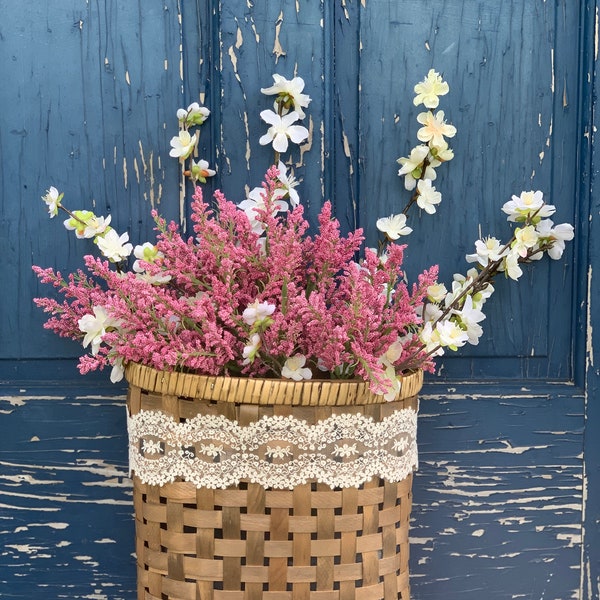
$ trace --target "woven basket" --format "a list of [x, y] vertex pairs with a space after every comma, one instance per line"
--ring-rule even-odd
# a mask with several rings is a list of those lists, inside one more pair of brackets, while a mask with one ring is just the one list
[[[292, 489], [276, 489], [248, 479], [220, 490], [196, 485], [178, 474], [173, 481], [156, 484], [143, 482], [133, 468], [138, 576], [138, 600], [232, 600], [271, 599], [374, 600], [409, 599], [408, 530], [411, 505], [412, 472], [395, 484], [376, 476], [357, 486], [336, 487], [313, 480], [294, 485]], [[404, 378], [399, 401], [387, 402], [369, 392], [367, 385], [360, 382], [313, 381], [302, 382], [201, 376], [177, 373], [164, 373], [139, 365], [130, 365], [125, 373], [129, 383], [128, 404], [130, 418], [157, 411], [168, 415], [177, 424], [187, 424], [205, 414], [247, 427], [265, 418], [284, 417], [315, 425], [333, 418], [371, 419], [376, 424], [404, 409], [418, 410], [417, 396], [422, 384], [421, 371]], [[340, 471], [346, 459], [339, 458]], [[216, 466], [207, 462], [207, 471]]]

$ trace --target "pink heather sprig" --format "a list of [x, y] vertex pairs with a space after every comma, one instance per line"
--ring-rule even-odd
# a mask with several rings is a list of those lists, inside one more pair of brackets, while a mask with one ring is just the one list
[[[362, 231], [343, 236], [328, 201], [319, 213], [317, 233], [311, 237], [301, 204], [289, 212], [280, 210], [278, 171], [274, 166], [268, 171], [263, 186], [263, 206], [257, 210], [256, 219], [261, 223], [262, 235], [255, 233], [247, 214], [217, 191], [214, 206], [207, 203], [197, 187], [191, 204], [194, 235], [184, 239], [176, 223], [168, 223], [153, 211], [157, 234], [155, 259], [141, 262], [144, 273], [115, 271], [111, 262], [90, 256], [85, 257], [87, 274], [80, 271], [66, 279], [51, 270], [34, 268], [41, 280], [54, 286], [64, 300], [38, 299], [37, 303], [52, 316], [46, 326], [66, 337], [82, 340], [85, 333], [79, 329], [79, 319], [93, 313], [95, 307], [102, 307], [111, 322], [93, 352], [80, 360], [79, 368], [82, 373], [112, 365], [137, 361], [160, 370], [183, 370], [207, 374], [280, 377], [288, 358], [301, 353], [314, 377], [358, 377], [368, 380], [376, 393], [385, 393], [390, 386], [383, 355], [401, 338], [407, 346], [399, 360], [413, 356], [417, 347], [414, 334], [421, 321], [421, 308], [429, 286], [436, 280], [437, 268], [424, 272], [411, 290], [406, 286], [402, 269], [404, 246], [390, 244], [385, 262], [368, 249], [361, 263], [354, 262], [363, 241]], [[270, 317], [255, 324], [244, 319], [244, 310], [257, 303], [272, 307]], [[258, 336], [256, 351], [251, 360], [244, 360], [244, 350]]]
[[326, 201], [318, 217], [319, 225], [319, 232], [312, 241], [309, 237], [305, 242], [308, 268], [306, 274], [307, 279], [311, 286], [318, 287], [323, 283], [329, 285], [335, 280], [335, 276], [348, 264], [359, 250], [364, 239], [361, 228], [351, 233], [345, 238], [341, 238], [339, 221], [332, 218], [332, 210], [331, 203]]

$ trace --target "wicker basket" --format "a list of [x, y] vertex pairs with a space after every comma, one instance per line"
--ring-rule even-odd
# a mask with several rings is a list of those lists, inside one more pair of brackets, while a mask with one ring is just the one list
[[[409, 599], [408, 554], [408, 530], [411, 505], [412, 472], [396, 483], [375, 476], [357, 486], [337, 487], [311, 480], [288, 489], [275, 489], [247, 479], [224, 489], [199, 486], [178, 475], [168, 482], [144, 483], [134, 471], [134, 495], [138, 573], [138, 600], [230, 600], [273, 599], [374, 600]], [[174, 373], [163, 373], [138, 365], [129, 365], [126, 374], [129, 384], [128, 405], [131, 419], [137, 415], [158, 412], [169, 415], [175, 424], [185, 424], [205, 414], [243, 426], [255, 424], [262, 418], [286, 417], [313, 425], [334, 418], [365, 418], [377, 423], [406, 408], [416, 412], [423, 374], [419, 372], [404, 378], [400, 400], [389, 403], [370, 393], [366, 385], [358, 382], [313, 381], [299, 382], [211, 377]], [[341, 472], [346, 458], [338, 458]], [[138, 452], [138, 439], [130, 452]], [[217, 465], [207, 463], [207, 472]]]

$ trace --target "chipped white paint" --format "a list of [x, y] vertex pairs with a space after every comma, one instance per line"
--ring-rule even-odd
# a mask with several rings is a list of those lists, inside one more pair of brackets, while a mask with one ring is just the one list
[[312, 116], [309, 116], [308, 129], [309, 134], [307, 139], [305, 143], [300, 145], [299, 150], [300, 148], [300, 156], [299, 160], [296, 165], [298, 167], [302, 166], [303, 162], [303, 158], [305, 153], [310, 151], [312, 147], [313, 143], [314, 123]]
[[246, 141], [246, 151], [245, 155], [246, 163], [247, 170], [250, 171], [251, 146], [250, 140], [250, 136], [248, 116], [247, 112], [244, 112], [243, 119], [244, 117], [244, 125], [246, 136], [245, 135]]
[[593, 302], [591, 296], [593, 268], [591, 264], [588, 269], [587, 278], [587, 303], [586, 326], [586, 362], [588, 368], [594, 368], [594, 357], [592, 341], [593, 337], [592, 312], [595, 307], [595, 303]]
[[[533, 450], [546, 449], [550, 447], [548, 445], [514, 446], [507, 440], [497, 440], [505, 446], [501, 448], [496, 447], [492, 448], [482, 448], [470, 450], [457, 450], [455, 454], [471, 454], [494, 453], [501, 453], [514, 454], [518, 455]], [[484, 443], [484, 440], [479, 440], [480, 444]]]
[[274, 44], [272, 52], [275, 56], [275, 61], [277, 65], [279, 58], [286, 56], [287, 52], [283, 48], [280, 41], [280, 37], [281, 29], [283, 24], [284, 16], [283, 11], [281, 11], [276, 21], [275, 26], [275, 35]]
[[345, 17], [348, 22], [350, 21], [350, 19], [346, 3], [346, 0], [341, 0], [341, 7], [343, 8]]
[[594, 60], [598, 61], [598, 6], [596, 6], [596, 13], [594, 21]]
[[125, 156], [123, 158], [122, 170], [123, 168], [123, 179], [124, 189], [128, 189], [128, 175], [127, 160]]
[[555, 73], [554, 52], [554, 48], [550, 49], [551, 58], [550, 56], [551, 68], [551, 83], [550, 88], [553, 95], [555, 91]]

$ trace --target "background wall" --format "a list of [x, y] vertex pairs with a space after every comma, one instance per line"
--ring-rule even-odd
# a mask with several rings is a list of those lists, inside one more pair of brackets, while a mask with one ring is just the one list
[[555, 222], [575, 222], [578, 236], [561, 261], [536, 265], [517, 286], [501, 280], [487, 315], [484, 342], [440, 363], [439, 373], [425, 387], [420, 420], [421, 467], [415, 480], [411, 572], [414, 599], [599, 598], [599, 450], [594, 440], [598, 375], [593, 356], [595, 231], [598, 201], [593, 191], [596, 163], [593, 156], [592, 93], [595, 80], [595, 2], [558, 0], [338, 0], [320, 3], [304, 0], [127, 2], [123, 0], [38, 2], [24, 9], [20, 3], [0, 0], [0, 63], [5, 83], [0, 89], [0, 278], [6, 282], [0, 319], [0, 597], [131, 599], [135, 594], [131, 489], [127, 476], [124, 389], [107, 385], [107, 374], [80, 379], [75, 367], [80, 347], [42, 330], [43, 314], [32, 305], [31, 298], [45, 293], [29, 270], [33, 264], [74, 270], [93, 245], [74, 239], [57, 220], [50, 222], [39, 198], [51, 184], [64, 191], [67, 205], [107, 214], [138, 243], [151, 239], [150, 207], [157, 207], [167, 218], [185, 219], [177, 162], [167, 156], [177, 108], [199, 99], [213, 111], [202, 133], [200, 153], [218, 168], [217, 184], [231, 199], [242, 200], [270, 164], [271, 152], [255, 143], [265, 128], [257, 114], [271, 104], [258, 90], [271, 83], [271, 73], [303, 76], [313, 101], [309, 110], [310, 142], [291, 156], [303, 202], [313, 219], [325, 198], [331, 198], [344, 228], [364, 227], [370, 243], [376, 242], [375, 219], [401, 209], [407, 199], [395, 160], [411, 151], [418, 126], [412, 88], [433, 66], [452, 86], [441, 107], [459, 132], [452, 144], [457, 158], [440, 170], [436, 185], [445, 198], [434, 217], [414, 213], [407, 260], [409, 273], [439, 261], [444, 280], [467, 267], [464, 257], [479, 234], [507, 236], [509, 229], [499, 208], [512, 194], [539, 188], [558, 209]]

